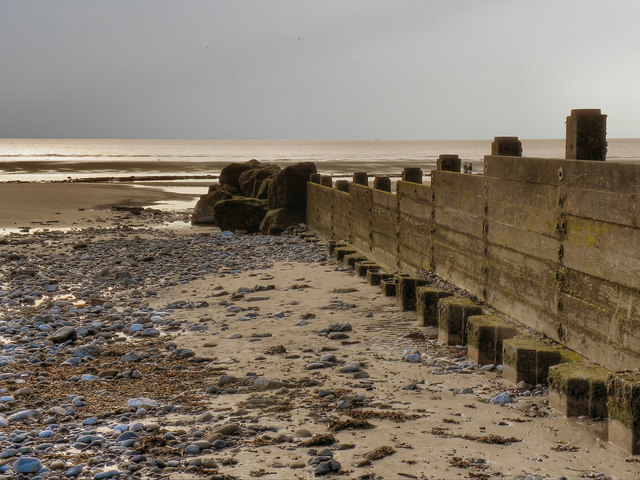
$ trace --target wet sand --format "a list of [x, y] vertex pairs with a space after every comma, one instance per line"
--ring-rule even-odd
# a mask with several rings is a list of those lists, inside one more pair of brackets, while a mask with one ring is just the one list
[[[110, 221], [108, 210], [115, 206], [132, 207], [152, 206], [158, 203], [193, 199], [195, 205], [195, 196], [190, 194], [169, 193], [158, 188], [148, 188], [126, 184], [44, 183], [2, 183], [0, 187], [0, 228], [45, 227], [81, 227]], [[163, 186], [163, 182], [155, 182], [155, 186]]]

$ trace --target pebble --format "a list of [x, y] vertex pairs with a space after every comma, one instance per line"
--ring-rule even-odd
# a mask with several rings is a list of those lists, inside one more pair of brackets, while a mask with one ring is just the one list
[[339, 332], [352, 331], [352, 325], [347, 322], [337, 322], [339, 323], [331, 324], [327, 329], [331, 332]]
[[505, 404], [513, 402], [513, 398], [511, 396], [508, 392], [503, 392], [498, 395], [490, 399], [490, 403], [495, 404]]
[[417, 353], [411, 353], [409, 354], [408, 354], [403, 357], [404, 361], [412, 363], [420, 363], [421, 359], [421, 354]]
[[305, 368], [308, 370], [319, 369], [327, 368], [332, 366], [335, 365], [331, 362], [325, 361], [315, 361], [307, 364]]
[[94, 474], [93, 478], [96, 480], [105, 479], [115, 477], [120, 475], [120, 471], [118, 470], [110, 470], [106, 471]]
[[15, 473], [35, 473], [39, 472], [42, 468], [42, 464], [40, 460], [36, 458], [24, 456], [19, 458], [13, 463], [12, 468]]
[[154, 400], [148, 398], [142, 397], [137, 398], [132, 398], [127, 401], [127, 405], [131, 408], [144, 408], [142, 409], [157, 408], [159, 404]]

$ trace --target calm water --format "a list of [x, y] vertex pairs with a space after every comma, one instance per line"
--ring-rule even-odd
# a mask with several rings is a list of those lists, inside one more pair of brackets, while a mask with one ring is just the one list
[[[253, 158], [282, 165], [302, 161], [314, 161], [322, 174], [349, 175], [355, 171], [366, 171], [371, 174], [400, 174], [404, 166], [420, 166], [426, 173], [434, 168], [437, 155], [445, 153], [457, 153], [465, 162], [474, 164], [474, 172], [482, 171], [482, 158], [490, 152], [491, 140], [419, 141], [204, 141], [182, 140], [64, 140], [0, 139], [0, 181], [14, 181], [63, 180], [70, 178], [173, 175], [197, 176], [202, 175], [217, 175], [222, 167], [230, 162], [242, 162]], [[608, 161], [640, 162], [640, 139], [609, 139]], [[564, 154], [564, 139], [548, 140], [523, 140], [524, 155], [531, 157], [563, 158]]]

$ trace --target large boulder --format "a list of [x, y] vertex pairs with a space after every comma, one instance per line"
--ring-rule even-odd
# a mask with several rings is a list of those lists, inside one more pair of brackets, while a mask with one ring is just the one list
[[259, 166], [242, 172], [238, 179], [238, 182], [243, 195], [253, 197], [257, 197], [260, 187], [265, 180], [274, 176], [281, 171], [280, 167], [274, 164], [264, 163]]
[[240, 191], [239, 177], [245, 171], [256, 168], [263, 164], [257, 160], [253, 159], [247, 162], [241, 163], [231, 163], [222, 168], [219, 178], [219, 183], [224, 186], [228, 186], [236, 189]]
[[260, 232], [264, 234], [275, 235], [279, 234], [287, 230], [288, 227], [297, 225], [304, 222], [305, 218], [305, 214], [304, 210], [299, 209], [281, 208], [269, 210], [262, 221], [260, 227]]
[[214, 214], [216, 225], [222, 230], [236, 231], [241, 230], [250, 233], [254, 233], [259, 231], [260, 225], [268, 209], [267, 204], [264, 200], [244, 197], [236, 197], [217, 202], [214, 207]]
[[302, 162], [288, 166], [281, 170], [271, 181], [269, 186], [268, 201], [270, 209], [287, 207], [290, 208], [296, 208], [304, 210], [306, 206], [306, 186], [310, 176], [313, 173], [317, 173], [315, 163], [311, 162]]
[[222, 200], [230, 199], [232, 195], [220, 185], [213, 185], [209, 187], [209, 193], [201, 196], [194, 209], [191, 219], [191, 224], [215, 224], [214, 207], [216, 203]]

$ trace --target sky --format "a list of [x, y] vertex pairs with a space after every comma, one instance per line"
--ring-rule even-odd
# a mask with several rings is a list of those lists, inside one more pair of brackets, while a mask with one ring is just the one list
[[607, 116], [609, 138], [640, 137], [640, 1], [631, 0], [285, 0], [0, 0], [0, 138], [105, 138], [367, 140], [491, 139], [495, 136], [517, 135], [521, 138], [565, 138], [565, 118], [574, 108], [600, 108]]

